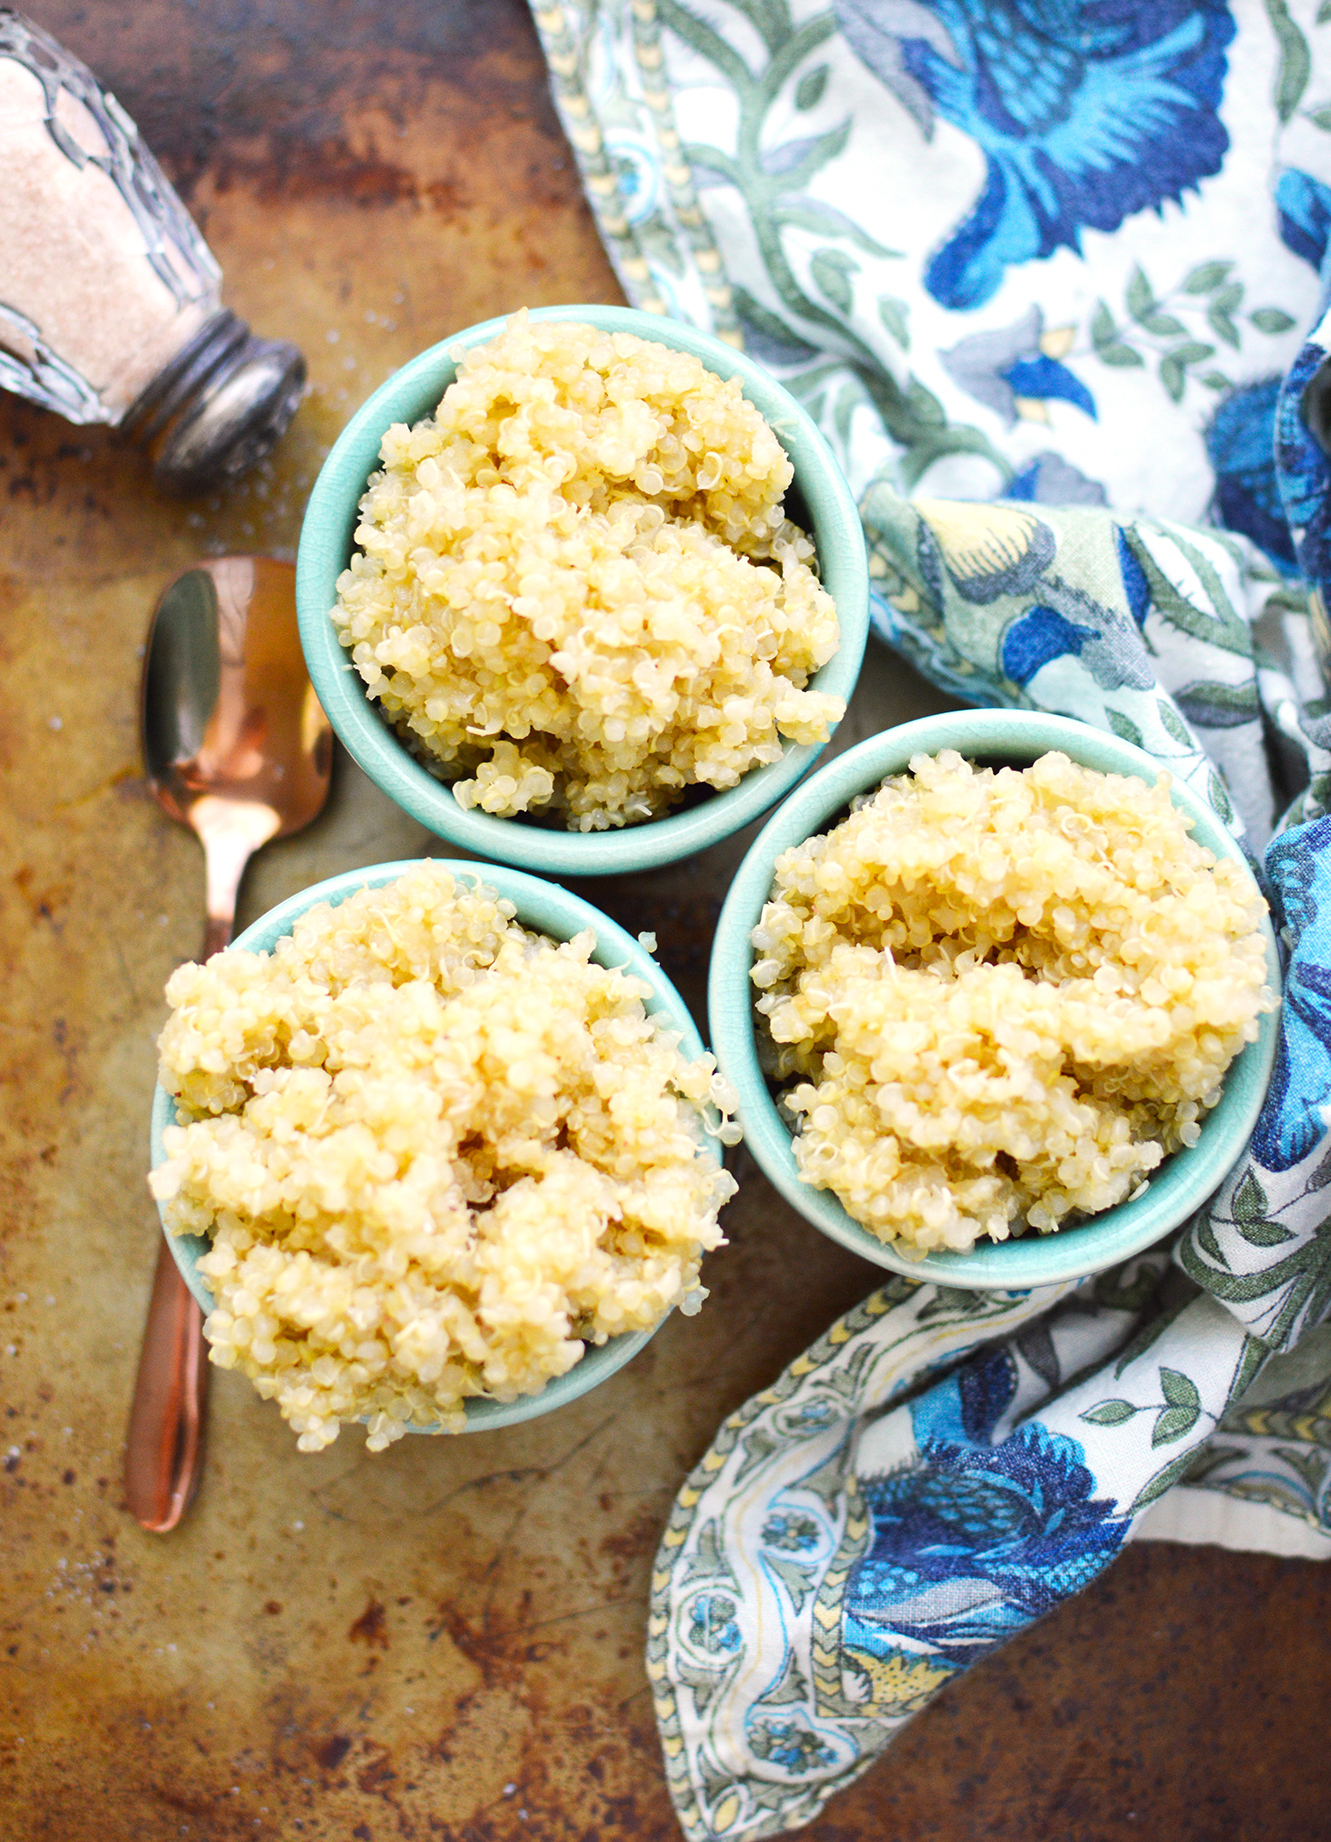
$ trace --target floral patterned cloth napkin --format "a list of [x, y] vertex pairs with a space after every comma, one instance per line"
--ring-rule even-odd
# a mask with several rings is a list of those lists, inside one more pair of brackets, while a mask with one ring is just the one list
[[833, 0], [533, 0], [560, 107], [605, 241], [630, 299], [741, 343], [778, 373], [822, 427], [862, 504], [879, 632], [937, 683], [969, 700], [1067, 712], [1138, 743], [1195, 786], [1264, 860], [1270, 899], [1288, 954], [1277, 1072], [1250, 1148], [1207, 1208], [1168, 1246], [1079, 1286], [977, 1294], [892, 1278], [728, 1421], [680, 1493], [657, 1557], [647, 1659], [677, 1812], [690, 1839], [770, 1835], [809, 1821], [953, 1675], [1091, 1579], [1139, 1532], [1319, 1556], [1331, 1547], [1331, 840], [1331, 727], [1318, 645], [1326, 657], [1330, 464], [1300, 415], [1331, 427], [1325, 280], [1331, 268], [1331, 0]]

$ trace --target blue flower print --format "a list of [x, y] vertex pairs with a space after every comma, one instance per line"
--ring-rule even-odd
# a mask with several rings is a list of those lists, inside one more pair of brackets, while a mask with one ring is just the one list
[[1107, 494], [1102, 484], [1087, 477], [1055, 451], [1045, 451], [1035, 456], [1010, 482], [1004, 495], [1008, 499], [1048, 505], [1107, 505]]
[[789, 1512], [771, 1514], [763, 1525], [761, 1536], [763, 1543], [770, 1547], [794, 1553], [807, 1551], [818, 1546], [820, 1532], [817, 1524], [810, 1516]]
[[1325, 606], [1331, 589], [1331, 463], [1302, 420], [1301, 403], [1305, 389], [1328, 355], [1318, 337], [1309, 338], [1281, 386], [1277, 405], [1275, 450], [1277, 483], [1299, 563], [1310, 584], [1321, 591]]
[[689, 1607], [690, 1623], [689, 1639], [695, 1647], [712, 1654], [734, 1651], [740, 1644], [740, 1634], [735, 1619], [735, 1602], [723, 1592], [700, 1594]]
[[845, 1639], [872, 1648], [881, 1630], [926, 1643], [961, 1666], [1089, 1582], [1119, 1549], [1126, 1525], [1110, 1519], [1114, 1504], [1091, 1496], [1094, 1481], [1078, 1441], [1031, 1422], [993, 1446], [987, 1439], [1016, 1386], [1009, 1359], [1002, 1351], [983, 1354], [917, 1400], [910, 1408], [921, 1461], [906, 1470], [860, 1480], [873, 1519], [874, 1539], [847, 1586]]
[[1116, 549], [1121, 578], [1132, 618], [1139, 628], [1143, 626], [1151, 606], [1150, 587], [1142, 565], [1132, 549], [1124, 529], [1115, 526]]
[[1082, 661], [1096, 685], [1111, 691], [1126, 686], [1139, 690], [1149, 688], [1153, 681], [1150, 664], [1136, 620], [1068, 585], [1053, 580], [1045, 585], [1049, 604], [1040, 601], [1012, 620], [1003, 633], [1000, 657], [1005, 676], [1025, 688], [1043, 667], [1061, 656], [1074, 655]]
[[1250, 538], [1285, 575], [1297, 573], [1297, 559], [1280, 496], [1275, 457], [1275, 425], [1281, 380], [1275, 377], [1237, 388], [1222, 400], [1206, 432], [1206, 446], [1216, 480], [1211, 510], [1215, 523]]
[[1331, 233], [1331, 189], [1307, 173], [1294, 169], [1287, 169], [1281, 173], [1276, 186], [1276, 198], [1279, 232], [1287, 247], [1317, 271], [1321, 271]]
[[1064, 326], [1045, 333], [1041, 309], [1034, 305], [1014, 326], [974, 335], [938, 355], [944, 367], [961, 387], [1000, 416], [1009, 429], [1020, 419], [1049, 422], [1047, 403], [1054, 399], [1067, 400], [1095, 420], [1097, 412], [1090, 390], [1060, 359], [1073, 342], [1074, 328]]
[[755, 1756], [779, 1765], [792, 1775], [805, 1773], [814, 1767], [832, 1765], [837, 1754], [813, 1732], [793, 1719], [780, 1720], [768, 1718], [752, 1723], [749, 1733], [749, 1742]]
[[1105, 689], [1149, 689], [1156, 680], [1138, 625], [1126, 610], [1094, 599], [1079, 587], [1062, 579], [1053, 567], [1058, 544], [1052, 526], [1016, 504], [950, 502], [917, 499], [916, 564], [930, 604], [940, 609], [947, 606], [948, 583], [966, 601], [984, 608], [1007, 597], [1028, 598], [1033, 603], [1009, 621], [1000, 643], [1000, 661], [1006, 679], [1024, 687], [1045, 664], [1062, 655], [1077, 654], [1097, 685]]
[[1097, 638], [1096, 628], [1071, 622], [1055, 610], [1037, 605], [1013, 622], [1005, 632], [1002, 648], [1002, 666], [1006, 675], [1023, 687], [1048, 663], [1067, 654], [1080, 655], [1086, 643]]
[[1271, 1083], [1250, 1145], [1254, 1156], [1268, 1171], [1289, 1170], [1309, 1155], [1325, 1134], [1324, 1112], [1331, 1099], [1331, 909], [1326, 884], [1331, 875], [1331, 819], [1324, 818], [1286, 831], [1267, 849], [1266, 868], [1277, 922], [1296, 939], [1286, 974], [1276, 1061]]
[[928, 263], [924, 286], [941, 305], [956, 310], [977, 309], [995, 294], [1008, 266], [1048, 256], [1061, 246], [1079, 252], [1082, 228], [1112, 232], [1134, 213], [1174, 200], [1220, 170], [1229, 140], [1218, 114], [1235, 21], [1222, 0], [836, 0], [837, 18], [849, 45], [930, 132], [936, 112], [976, 140], [987, 158], [986, 182], [973, 211]]

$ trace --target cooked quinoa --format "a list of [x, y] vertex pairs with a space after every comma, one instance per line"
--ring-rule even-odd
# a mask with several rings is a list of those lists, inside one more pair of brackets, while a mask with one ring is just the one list
[[184, 1122], [165, 1131], [166, 1161], [150, 1179], [170, 1231], [210, 1237], [200, 1268], [215, 1294], [206, 1330], [214, 1363], [242, 1370], [281, 1410], [308, 1452], [333, 1442], [343, 1420], [367, 1419], [369, 1448], [380, 1450], [415, 1424], [461, 1428], [468, 1396], [510, 1401], [574, 1367], [588, 1344], [655, 1325], [671, 1308], [698, 1309], [700, 1253], [722, 1244], [716, 1213], [735, 1187], [714, 1151], [709, 1103], [725, 1093], [710, 1057], [687, 1062], [673, 1037], [644, 1011], [645, 984], [593, 963], [590, 931], [560, 944], [517, 925], [512, 904], [428, 862], [384, 886], [308, 910], [271, 954], [234, 950], [177, 970], [166, 988], [172, 1013], [160, 1040], [160, 1077]]
[[575, 323], [531, 322], [522, 312], [487, 344], [458, 353], [459, 371], [432, 418], [390, 428], [360, 510], [355, 556], [339, 580], [333, 620], [371, 696], [430, 771], [451, 782], [460, 805], [499, 816], [556, 814], [568, 828], [587, 832], [649, 820], [667, 811], [691, 785], [732, 788], [749, 769], [781, 759], [782, 741], [825, 742], [845, 703], [805, 687], [838, 647], [836, 607], [815, 576], [813, 545], [781, 510], [794, 471], [776, 436], [733, 380], [721, 380], [694, 357], [651, 341]]
[[1201, 1116], [1219, 1100], [1224, 1073], [1275, 1001], [1265, 986], [1264, 903], [1250, 876], [1189, 838], [1190, 820], [1171, 803], [1167, 773], [1152, 786], [1134, 777], [1101, 774], [1051, 752], [1024, 771], [977, 769], [948, 751], [912, 758], [909, 771], [857, 802], [848, 820], [779, 857], [772, 895], [752, 936], [768, 1064], [796, 1130], [793, 1149], [804, 1180], [835, 1193], [854, 1220], [909, 1253], [969, 1248], [983, 1235], [999, 1241], [1026, 1228], [1050, 1233], [1070, 1218], [1097, 1213], [1133, 1195], [1168, 1153], [1197, 1141]]

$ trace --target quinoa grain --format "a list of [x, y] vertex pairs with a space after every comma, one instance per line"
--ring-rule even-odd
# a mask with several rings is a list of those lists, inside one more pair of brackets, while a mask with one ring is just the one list
[[530, 322], [521, 312], [489, 343], [460, 353], [457, 375], [431, 419], [390, 428], [359, 514], [357, 552], [339, 581], [333, 620], [371, 697], [430, 771], [450, 782], [460, 805], [500, 816], [547, 813], [584, 832], [654, 819], [697, 784], [726, 790], [752, 768], [781, 759], [784, 742], [825, 742], [845, 705], [806, 687], [839, 643], [835, 607], [815, 576], [813, 544], [781, 511], [793, 470], [780, 442], [734, 381], [720, 379], [692, 356], [631, 335], [565, 322]]
[[207, 1235], [212, 1247], [199, 1263], [216, 1299], [206, 1326], [213, 1362], [242, 1370], [281, 1410], [307, 1451], [332, 1443], [343, 1420], [366, 1418], [369, 1449], [381, 1449], [416, 1424], [460, 1429], [469, 1396], [511, 1401], [575, 1366], [589, 1343], [654, 1326], [671, 1308], [698, 1309], [700, 1254], [722, 1244], [716, 1213], [735, 1188], [708, 1136], [710, 1104], [727, 1097], [709, 1056], [690, 1062], [644, 1007], [645, 985], [593, 962], [590, 931], [560, 944], [516, 925], [512, 905], [428, 862], [387, 885], [308, 910], [271, 954], [232, 950], [171, 976], [159, 1074], [183, 1121], [165, 1131], [166, 1160], [150, 1178], [170, 1232]]
[[794, 1152], [804, 1180], [835, 1193], [854, 1220], [909, 1253], [958, 1249], [1106, 1210], [1133, 1194], [1168, 1153], [1197, 1142], [1202, 1115], [1219, 1100], [1224, 1073], [1276, 1000], [1265, 986], [1264, 903], [1251, 879], [1192, 840], [1163, 773], [1153, 787], [1134, 777], [1100, 774], [1051, 752], [1026, 770], [976, 770], [953, 751], [915, 758], [831, 831], [783, 854], [753, 941], [761, 1049], [795, 1131]]

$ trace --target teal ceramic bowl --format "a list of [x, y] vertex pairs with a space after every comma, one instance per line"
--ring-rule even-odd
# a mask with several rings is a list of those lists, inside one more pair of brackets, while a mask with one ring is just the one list
[[[429, 774], [378, 712], [329, 619], [339, 577], [353, 553], [358, 505], [379, 462], [381, 437], [394, 422], [414, 423], [432, 412], [457, 372], [451, 352], [483, 343], [501, 331], [502, 317], [467, 329], [419, 355], [374, 393], [343, 430], [318, 475], [303, 522], [297, 566], [297, 601], [302, 645], [315, 690], [339, 738], [373, 782], [421, 825], [480, 857], [546, 874], [592, 876], [640, 871], [675, 861], [714, 844], [759, 817], [789, 791], [821, 752], [821, 746], [787, 744], [782, 760], [753, 770], [733, 789], [709, 795], [671, 816], [618, 830], [583, 835], [524, 819], [503, 819], [459, 806], [448, 786]], [[818, 690], [848, 700], [859, 674], [868, 629], [868, 581], [864, 538], [853, 497], [822, 435], [793, 397], [751, 360], [720, 341], [673, 320], [620, 307], [576, 305], [533, 310], [531, 319], [589, 322], [608, 332], [627, 332], [691, 353], [717, 375], [735, 378], [783, 443], [795, 469], [792, 493], [801, 496], [816, 547], [822, 582], [837, 604], [841, 636], [838, 652], [811, 682]]]
[[[562, 941], [589, 927], [596, 936], [595, 961], [604, 966], [624, 969], [651, 987], [647, 1010], [679, 1035], [681, 1051], [691, 1060], [704, 1053], [701, 1038], [679, 993], [639, 943], [600, 911], [571, 893], [513, 869], [442, 860], [457, 878], [488, 886], [513, 903], [520, 923]], [[659, 1325], [652, 1330], [621, 1335], [599, 1347], [588, 1345], [584, 1357], [569, 1372], [548, 1382], [540, 1392], [506, 1403], [475, 1398], [466, 1402], [466, 1432], [485, 1431], [536, 1418], [582, 1396], [627, 1364], [651, 1339]], [[268, 912], [238, 937], [230, 949], [271, 950], [302, 914], [320, 902], [338, 903], [365, 887], [377, 888], [416, 866], [408, 861], [382, 864], [336, 876], [295, 895]], [[210, 1245], [204, 1237], [167, 1235], [167, 1241], [186, 1284], [206, 1316], [213, 1308], [213, 1295], [197, 1264]], [[151, 1162], [154, 1169], [165, 1161], [162, 1134], [176, 1119], [173, 1098], [159, 1085], [155, 1090], [151, 1120]], [[411, 1432], [443, 1432], [440, 1427], [411, 1427]]]
[[[907, 768], [911, 756], [954, 748], [976, 763], [1025, 765], [1054, 749], [1091, 768], [1155, 781], [1161, 766], [1142, 750], [1072, 719], [1023, 711], [972, 710], [929, 717], [888, 731], [849, 750], [810, 778], [767, 823], [742, 862], [718, 922], [709, 976], [709, 1016], [713, 1045], [721, 1070], [736, 1089], [746, 1145], [764, 1174], [795, 1209], [830, 1237], [876, 1264], [918, 1279], [969, 1289], [1027, 1288], [1085, 1277], [1142, 1251], [1184, 1221], [1211, 1196], [1243, 1151], [1267, 1091], [1276, 1052], [1277, 1017], [1264, 1015], [1258, 1040], [1246, 1047], [1229, 1069], [1220, 1103], [1204, 1118], [1199, 1143], [1168, 1158], [1140, 1197], [1053, 1234], [984, 1244], [967, 1253], [941, 1253], [912, 1261], [853, 1221], [830, 1191], [812, 1188], [800, 1176], [786, 1127], [759, 1064], [749, 972], [754, 958], [749, 936], [772, 889], [775, 862], [782, 852], [838, 822], [852, 798]], [[1174, 781], [1173, 802], [1194, 820], [1192, 836], [1214, 853], [1248, 868], [1241, 848], [1191, 789]], [[1265, 923], [1269, 986], [1279, 990], [1279, 961], [1270, 920]]]

